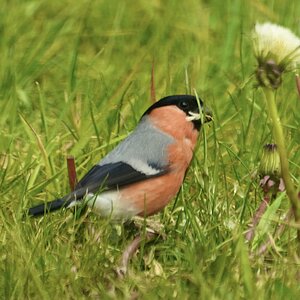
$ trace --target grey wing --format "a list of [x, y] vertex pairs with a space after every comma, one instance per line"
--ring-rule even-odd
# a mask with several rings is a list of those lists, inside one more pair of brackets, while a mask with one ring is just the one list
[[116, 163], [121, 161], [130, 165], [142, 173], [150, 175], [154, 173], [158, 170], [167, 168], [169, 163], [168, 156], [168, 146], [174, 142], [174, 138], [171, 136], [161, 131], [152, 125], [148, 116], [144, 116], [134, 131], [112, 151], [99, 162], [99, 166], [111, 163]]

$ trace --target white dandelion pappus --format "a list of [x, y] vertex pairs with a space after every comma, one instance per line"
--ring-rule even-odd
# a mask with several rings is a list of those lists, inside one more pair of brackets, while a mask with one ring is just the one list
[[277, 64], [282, 65], [283, 69], [290, 68], [294, 68], [300, 65], [300, 39], [292, 32], [288, 29], [279, 25], [267, 22], [262, 24], [257, 23], [255, 27], [252, 35], [255, 55], [259, 61], [263, 61], [272, 60]]

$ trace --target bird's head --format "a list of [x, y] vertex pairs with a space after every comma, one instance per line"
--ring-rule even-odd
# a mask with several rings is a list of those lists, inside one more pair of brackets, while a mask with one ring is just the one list
[[182, 111], [186, 114], [186, 120], [192, 122], [193, 122], [195, 128], [198, 130], [200, 129], [202, 124], [208, 122], [212, 120], [212, 113], [208, 108], [204, 106], [203, 101], [195, 96], [189, 95], [175, 95], [171, 96], [168, 96], [161, 99], [148, 108], [147, 111], [142, 115], [144, 116], [150, 114], [154, 110], [166, 106], [174, 106]]

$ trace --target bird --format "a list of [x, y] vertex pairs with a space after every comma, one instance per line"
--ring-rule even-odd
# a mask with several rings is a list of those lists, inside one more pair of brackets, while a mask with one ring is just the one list
[[192, 159], [201, 126], [212, 119], [212, 112], [205, 107], [201, 99], [192, 95], [171, 95], [163, 98], [153, 104], [145, 111], [135, 129], [110, 152], [89, 170], [77, 184], [74, 190], [61, 198], [32, 207], [26, 212], [30, 216], [42, 216], [50, 212], [79, 205], [85, 203], [101, 216], [117, 219], [129, 219], [135, 216], [146, 217], [158, 213], [176, 196], [184, 180], [187, 171]]

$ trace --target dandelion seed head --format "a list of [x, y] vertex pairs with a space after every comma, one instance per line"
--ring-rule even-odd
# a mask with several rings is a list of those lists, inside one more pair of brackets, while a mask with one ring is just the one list
[[260, 63], [267, 60], [274, 60], [276, 64], [281, 65], [285, 69], [289, 68], [293, 69], [300, 65], [300, 39], [292, 32], [288, 29], [279, 25], [267, 22], [262, 24], [257, 23], [255, 27], [252, 35], [255, 55]]

